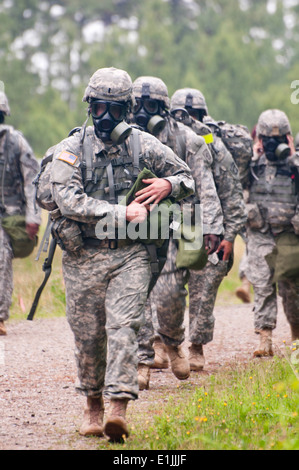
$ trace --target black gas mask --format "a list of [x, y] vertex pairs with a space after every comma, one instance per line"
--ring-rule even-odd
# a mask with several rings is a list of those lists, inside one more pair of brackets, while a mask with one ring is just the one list
[[125, 139], [129, 136], [132, 131], [131, 127], [124, 121], [126, 117], [128, 109], [128, 104], [116, 101], [92, 100], [90, 104], [90, 112], [92, 116], [94, 126], [96, 135], [104, 142], [111, 141], [118, 145], [124, 142]]
[[149, 85], [143, 83], [142, 90], [142, 97], [135, 99], [136, 103], [133, 109], [134, 120], [136, 124], [140, 127], [145, 131], [149, 132], [154, 135], [158, 135], [164, 128], [166, 124], [165, 119], [160, 115], [163, 111], [163, 107], [159, 100], [153, 99], [150, 98], [149, 89]]
[[290, 154], [290, 150], [286, 136], [278, 137], [270, 137], [262, 136], [262, 140], [264, 151], [267, 159], [272, 162], [278, 162], [287, 158]]

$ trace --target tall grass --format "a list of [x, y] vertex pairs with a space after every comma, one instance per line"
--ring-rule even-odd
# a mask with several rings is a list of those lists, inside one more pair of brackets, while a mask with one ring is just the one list
[[[187, 383], [180, 385], [176, 394], [168, 397], [168, 401], [161, 414], [161, 407], [153, 401], [150, 418], [141, 414], [137, 426], [135, 423], [129, 439], [121, 446], [113, 446], [117, 449], [136, 450], [283, 450], [299, 450], [299, 378], [298, 371], [292, 368], [289, 361], [290, 351], [286, 351], [286, 357], [276, 357], [268, 361], [255, 361], [244, 367], [244, 364], [235, 364], [211, 377], [203, 376], [202, 386], [194, 389]], [[106, 448], [103, 443], [99, 448]], [[149, 401], [151, 396], [149, 391]]]

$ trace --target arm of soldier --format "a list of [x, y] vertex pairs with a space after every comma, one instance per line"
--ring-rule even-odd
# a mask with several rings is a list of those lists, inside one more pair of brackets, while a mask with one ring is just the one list
[[239, 175], [238, 169], [232, 156], [221, 141], [220, 139], [217, 145], [217, 154], [215, 157], [215, 163], [214, 178], [216, 183], [218, 195], [221, 203], [224, 219], [224, 238], [217, 251], [223, 251], [224, 254], [223, 259], [228, 259], [233, 247], [233, 243], [237, 235], [246, 223], [246, 213], [242, 187]]
[[169, 147], [164, 145], [157, 139], [149, 134], [144, 135], [145, 155], [145, 162], [148, 168], [150, 168], [161, 181], [151, 181], [148, 187], [138, 194], [136, 194], [138, 202], [142, 202], [148, 205], [148, 198], [156, 204], [169, 195], [176, 201], [183, 199], [194, 193], [194, 181], [192, 177], [190, 169], [187, 164], [176, 155]]
[[33, 151], [21, 134], [19, 136], [20, 160], [19, 158], [20, 165], [20, 169], [23, 179], [23, 187], [26, 204], [26, 229], [28, 234], [31, 239], [34, 239], [39, 229], [41, 222], [41, 211], [39, 207], [34, 205], [35, 195], [35, 188], [33, 184], [33, 181], [39, 170], [39, 164], [34, 155]]
[[53, 197], [63, 216], [81, 222], [89, 223], [107, 216], [110, 216], [117, 226], [124, 226], [126, 218], [126, 206], [115, 205], [103, 200], [98, 200], [87, 195], [84, 191], [79, 159], [72, 164], [55, 157], [52, 165], [51, 174], [52, 191]]
[[192, 175], [195, 181], [196, 194], [198, 201], [200, 201], [203, 217], [203, 231], [204, 235], [209, 235], [213, 234], [219, 237], [223, 232], [223, 214], [219, 198], [217, 193], [211, 165], [212, 165], [213, 160], [212, 156], [203, 138], [197, 136], [200, 140], [197, 145], [197, 147], [193, 147], [193, 151], [188, 151], [188, 158], [187, 162], [192, 171]]

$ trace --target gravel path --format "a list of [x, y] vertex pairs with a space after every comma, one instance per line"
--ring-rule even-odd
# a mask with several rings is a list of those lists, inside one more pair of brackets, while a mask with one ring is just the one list
[[[11, 321], [7, 322], [8, 335], [0, 338], [0, 450], [90, 450], [97, 449], [97, 439], [87, 439], [80, 436], [78, 432], [81, 422], [85, 398], [77, 394], [74, 389], [76, 370], [73, 351], [73, 337], [65, 318], [41, 319], [37, 316], [32, 323], [26, 320], [17, 322]], [[252, 304], [220, 307], [215, 308], [216, 323], [214, 341], [205, 347], [206, 365], [204, 374], [216, 373], [222, 366], [235, 361], [252, 361], [252, 353], [259, 341], [253, 330]], [[150, 399], [165, 400], [165, 396], [175, 392], [179, 382], [169, 370], [163, 372], [154, 370], [151, 375], [151, 387], [149, 391], [141, 392], [139, 400], [130, 403], [128, 413], [130, 425], [145, 412]], [[283, 340], [290, 344], [290, 332], [280, 305], [277, 328], [274, 332], [274, 346], [276, 350], [283, 348]], [[200, 385], [202, 374], [193, 372], [188, 382], [192, 385]]]

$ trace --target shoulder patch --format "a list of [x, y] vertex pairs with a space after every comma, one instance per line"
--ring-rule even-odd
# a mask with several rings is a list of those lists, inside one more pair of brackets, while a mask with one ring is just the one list
[[73, 166], [74, 165], [75, 165], [78, 160], [78, 157], [75, 155], [67, 151], [62, 151], [58, 157], [58, 160], [61, 160]]

